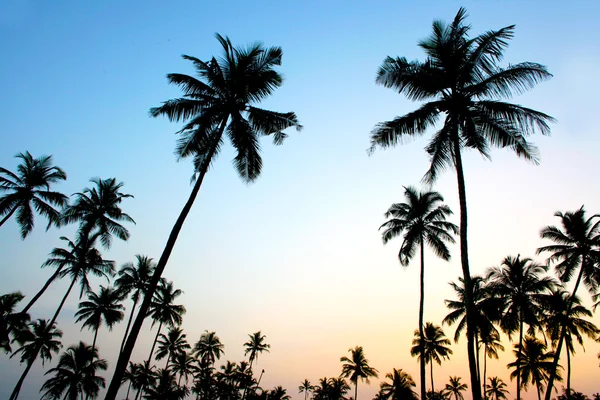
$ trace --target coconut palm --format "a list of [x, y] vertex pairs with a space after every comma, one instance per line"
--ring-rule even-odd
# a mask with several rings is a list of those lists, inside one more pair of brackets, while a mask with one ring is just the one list
[[[533, 336], [527, 336], [524, 340], [522, 346], [514, 345], [514, 353], [516, 360], [508, 364], [507, 367], [516, 369], [510, 374], [511, 380], [521, 374], [521, 385], [525, 390], [530, 382], [536, 385], [538, 400], [541, 400], [541, 392], [544, 388], [544, 385], [549, 378], [550, 372], [553, 367], [552, 360], [554, 356], [553, 352], [546, 352], [546, 344]], [[558, 374], [556, 380], [563, 380]]]
[[[450, 261], [450, 253], [446, 243], [454, 243], [453, 234], [458, 234], [458, 227], [445, 219], [453, 214], [448, 206], [441, 204], [444, 198], [437, 192], [429, 191], [421, 192], [413, 187], [405, 187], [405, 194], [406, 202], [393, 204], [388, 210], [384, 216], [389, 219], [379, 229], [384, 229], [382, 236], [384, 244], [395, 237], [403, 235], [403, 241], [398, 255], [401, 265], [408, 266], [419, 247], [421, 264], [420, 281], [419, 332], [423, 336], [424, 316], [424, 299], [425, 295], [424, 272], [425, 267], [424, 254], [425, 244], [428, 244], [437, 256], [447, 261]], [[423, 358], [420, 363], [420, 386], [422, 399], [426, 396], [425, 379], [425, 363]]]
[[299, 394], [304, 393], [304, 396], [305, 400], [307, 400], [309, 395], [314, 391], [314, 387], [313, 387], [308, 379], [306, 379], [298, 386]]
[[[433, 361], [436, 361], [441, 366], [441, 359], [449, 359], [449, 356], [454, 352], [447, 346], [451, 343], [446, 337], [441, 327], [437, 326], [430, 322], [426, 322], [424, 330], [424, 336], [420, 336], [419, 330], [415, 330], [414, 334], [413, 345], [411, 349], [411, 355], [419, 358], [424, 358], [426, 363], [430, 364], [431, 391], [435, 393], [433, 374]], [[425, 352], [421, 352], [423, 348]]]
[[167, 360], [165, 369], [167, 369], [172, 358], [180, 354], [185, 354], [186, 350], [191, 348], [186, 339], [186, 335], [181, 328], [171, 327], [167, 334], [160, 334], [157, 341], [158, 347], [156, 354], [156, 359], [159, 360], [166, 357]]
[[467, 391], [468, 385], [461, 382], [461, 378], [456, 376], [452, 377], [452, 375], [449, 379], [449, 383], [447, 383], [445, 387], [445, 393], [449, 396], [454, 394], [455, 400], [464, 400], [464, 395], [460, 392]]
[[135, 364], [129, 361], [129, 366], [124, 376], [122, 383], [128, 382], [128, 386], [126, 396], [126, 400], [130, 400], [129, 397], [130, 391], [133, 387], [134, 390], [137, 389], [137, 377], [139, 366], [139, 364]]
[[99, 328], [104, 323], [111, 332], [113, 326], [122, 320], [124, 316], [123, 312], [124, 308], [121, 303], [122, 299], [120, 292], [115, 288], [100, 286], [100, 290], [98, 294], [88, 290], [88, 300], [84, 301], [79, 304], [79, 309], [75, 314], [76, 322], [83, 322], [82, 328], [87, 327], [94, 330], [94, 335], [92, 345], [92, 349], [96, 349], [96, 341]]
[[[553, 226], [548, 226], [542, 229], [541, 238], [551, 240], [554, 244], [541, 247], [537, 250], [537, 254], [550, 253], [547, 264], [555, 264], [555, 271], [563, 283], [569, 282], [573, 276], [577, 275], [576, 282], [571, 295], [571, 300], [575, 297], [582, 280], [592, 294], [598, 291], [600, 271], [598, 264], [600, 257], [600, 215], [596, 214], [588, 218], [583, 205], [580, 209], [563, 213], [558, 211], [554, 215], [560, 219], [561, 227]], [[551, 392], [554, 382], [559, 359], [566, 333], [565, 327], [559, 335], [553, 362], [554, 368], [550, 374], [545, 400], [550, 400]]]
[[291, 400], [291, 396], [288, 395], [286, 389], [285, 389], [281, 386], [277, 386], [269, 392], [268, 400]]
[[249, 366], [251, 370], [253, 362], [258, 359], [259, 354], [265, 351], [270, 353], [270, 344], [265, 343], [266, 335], [262, 335], [260, 330], [259, 331], [249, 335], [249, 339], [244, 345], [245, 348], [244, 355], [249, 355]]
[[391, 373], [387, 373], [385, 377], [392, 382], [384, 381], [380, 384], [380, 391], [382, 399], [395, 400], [418, 400], [418, 397], [416, 393], [413, 389], [415, 386], [415, 382], [409, 374], [400, 369], [399, 370], [394, 368]]
[[[502, 101], [532, 88], [538, 83], [551, 77], [545, 67], [536, 63], [527, 62], [509, 65], [506, 69], [499, 66], [503, 53], [514, 33], [514, 26], [509, 26], [470, 38], [470, 26], [465, 24], [467, 12], [461, 7], [450, 25], [438, 20], [434, 22], [432, 35], [418, 44], [428, 55], [424, 62], [387, 57], [379, 69], [376, 82], [386, 87], [394, 89], [415, 101], [428, 101], [416, 110], [391, 121], [379, 123], [371, 132], [371, 151], [377, 147], [389, 147], [423, 134], [442, 118], [443, 122], [426, 147], [430, 160], [430, 168], [423, 179], [428, 183], [433, 183], [444, 170], [452, 167], [456, 170], [460, 209], [461, 263], [468, 295], [471, 287], [467, 237], [467, 199], [462, 154], [464, 149], [473, 149], [490, 159], [490, 147], [509, 148], [522, 158], [538, 163], [538, 150], [526, 140], [527, 136], [537, 131], [548, 135], [550, 131], [548, 124], [553, 119], [545, 114], [522, 106]], [[481, 398], [476, 369], [474, 330], [470, 316], [473, 305], [471, 300], [467, 295], [468, 321], [467, 337], [471, 384], [474, 399]]]
[[47, 320], [39, 319], [30, 324], [31, 329], [20, 337], [23, 345], [12, 354], [11, 358], [20, 354], [20, 363], [26, 363], [26, 367], [15, 387], [9, 399], [14, 400], [18, 398], [21, 387], [28, 373], [39, 355], [42, 361], [42, 366], [47, 361], [52, 360], [52, 353], [58, 353], [62, 345], [59, 340], [62, 336], [62, 331], [58, 330], [53, 322], [51, 325]]
[[57, 366], [48, 370], [45, 375], [53, 374], [53, 377], [47, 380], [43, 385], [40, 391], [45, 391], [41, 399], [54, 400], [59, 400], [63, 399], [76, 400], [80, 397], [91, 398], [95, 398], [98, 396], [100, 389], [105, 387], [105, 379], [97, 375], [98, 371], [105, 371], [107, 368], [107, 362], [102, 359], [98, 359], [98, 354], [97, 349], [82, 342], [75, 346], [70, 346], [60, 357]]
[[136, 263], [128, 262], [123, 265], [118, 273], [118, 277], [115, 282], [115, 286], [119, 289], [123, 297], [130, 296], [133, 303], [127, 325], [121, 345], [121, 352], [125, 343], [137, 305], [140, 300], [148, 290], [149, 284], [155, 265], [150, 257], [142, 255], [136, 255]]
[[189, 376], [193, 376], [199, 369], [197, 365], [197, 359], [189, 353], [185, 351], [175, 352], [171, 358], [171, 370], [174, 374], [179, 375], [179, 378], [177, 384], [181, 386], [181, 381], [184, 377], [187, 384]]
[[215, 361], [219, 359], [224, 352], [224, 346], [215, 332], [211, 332], [205, 331], [201, 336], [199, 340], [195, 343], [193, 353], [199, 356], [203, 362], [209, 365], [214, 365]]
[[369, 384], [370, 383], [369, 378], [373, 377], [378, 378], [378, 370], [368, 365], [368, 361], [365, 356], [362, 346], [357, 346], [348, 350], [351, 354], [350, 358], [344, 356], [339, 359], [343, 363], [341, 377], [348, 378], [355, 386], [355, 394], [354, 399], [357, 400], [357, 388], [359, 379]]
[[15, 312], [15, 309], [18, 304], [25, 297], [19, 292], [5, 294], [0, 296], [0, 349], [7, 353], [11, 353], [12, 349], [10, 345], [11, 340], [19, 341], [22, 334], [26, 335], [28, 331], [28, 323], [30, 319], [29, 313]]
[[[522, 346], [525, 324], [529, 325], [529, 333], [533, 334], [535, 330], [540, 324], [539, 317], [544, 293], [552, 289], [554, 283], [551, 278], [543, 276], [549, 268], [534, 262], [529, 258], [521, 258], [519, 254], [517, 257], [506, 256], [500, 267], [492, 267], [488, 272], [489, 287], [493, 294], [503, 302], [502, 315], [500, 321], [500, 326], [504, 332], [508, 334], [510, 338], [516, 331], [519, 336], [518, 347]], [[516, 371], [515, 375], [517, 379], [517, 400], [520, 400], [520, 390], [523, 386], [521, 380], [523, 375]], [[518, 369], [521, 364], [517, 359], [515, 365]], [[518, 357], [522, 352], [515, 353]]]
[[28, 152], [18, 154], [14, 157], [22, 159], [22, 163], [17, 166], [17, 174], [0, 167], [0, 192], [9, 192], [0, 198], [0, 217], [4, 217], [0, 221], [0, 227], [16, 213], [16, 218], [23, 239], [30, 234], [34, 226], [34, 210], [48, 220], [47, 230], [53, 225], [58, 226], [60, 221], [60, 212], [54, 207], [65, 207], [68, 202], [68, 197], [61, 193], [51, 190], [51, 185], [66, 180], [67, 174], [57, 166], [52, 166], [52, 156], [43, 156], [35, 158]]
[[337, 378], [329, 378], [329, 390], [326, 399], [331, 400], [346, 400], [346, 394], [350, 391], [350, 387], [347, 383], [341, 376]]
[[144, 397], [147, 400], [181, 400], [185, 398], [188, 392], [186, 388], [177, 385], [174, 374], [170, 371], [166, 369], [160, 369], [157, 374], [158, 378], [146, 390]]
[[[504, 347], [500, 340], [500, 336], [499, 331], [495, 330], [488, 333], [488, 334], [481, 337], [480, 341], [484, 348], [484, 359], [483, 378], [484, 386], [483, 388], [484, 396], [486, 396], [485, 391], [485, 385], [487, 374], [487, 358], [493, 359], [492, 358], [499, 359], [498, 351], [504, 351]], [[487, 397], [484, 398], [487, 399]]]
[[152, 327], [158, 322], [158, 329], [151, 350], [148, 360], [150, 362], [163, 325], [169, 327], [173, 327], [181, 325], [182, 321], [182, 317], [186, 311], [185, 306], [174, 304], [174, 302], [183, 292], [179, 289], [175, 289], [173, 282], [162, 279], [159, 287], [154, 296], [149, 313], [149, 315], [152, 319]]
[[490, 383], [485, 385], [485, 392], [486, 398], [489, 397], [494, 400], [498, 400], [507, 399], [508, 390], [506, 389], [507, 385], [500, 378], [496, 377], [490, 377], [489, 380]]
[[136, 395], [134, 399], [137, 400], [145, 389], [155, 384], [155, 382], [158, 377], [157, 373], [154, 366], [152, 366], [148, 360], [138, 365], [136, 377], [137, 386], [137, 390]]
[[145, 316], [149, 309], [152, 296], [157, 287], [180, 231], [198, 193], [206, 173], [223, 145], [224, 137], [228, 136], [237, 154], [234, 160], [235, 169], [244, 181], [252, 183], [260, 174], [262, 167], [259, 145], [259, 136], [269, 135], [273, 137], [275, 144], [281, 144], [287, 136], [283, 131], [290, 127], [301, 128], [294, 112], [280, 113], [258, 108], [256, 104], [270, 95], [283, 83], [282, 77], [274, 68], [281, 64], [282, 52], [280, 47], [266, 48], [257, 43], [246, 48], [235, 48], [229, 39], [216, 35], [225, 52], [221, 58], [213, 57], [206, 62], [194, 57], [184, 56], [183, 58], [192, 62], [198, 74], [198, 78], [182, 74], [167, 74], [168, 81], [182, 88], [184, 93], [182, 98], [166, 101], [163, 105], [150, 110], [150, 114], [155, 117], [163, 115], [174, 121], [185, 121], [185, 125], [177, 132], [181, 135], [175, 152], [181, 158], [193, 156], [195, 183], [189, 198], [176, 221], [152, 278], [149, 293], [145, 296], [125, 347], [118, 360], [114, 376], [107, 394], [106, 400], [115, 400], [120, 380], [130, 357]]

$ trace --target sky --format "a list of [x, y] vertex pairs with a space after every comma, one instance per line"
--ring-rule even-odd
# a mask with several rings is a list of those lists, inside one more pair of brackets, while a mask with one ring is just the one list
[[[283, 86], [260, 105], [267, 109], [296, 112], [305, 129], [291, 132], [284, 146], [275, 147], [268, 138], [262, 142], [264, 165], [262, 176], [253, 184], [242, 183], [232, 166], [232, 147], [225, 147], [210, 171], [181, 232], [164, 275], [185, 293], [178, 299], [187, 309], [183, 325], [191, 344], [206, 330], [215, 331], [225, 345], [224, 360], [241, 361], [247, 335], [261, 329], [272, 349], [258, 358], [257, 370], [265, 369], [261, 387], [285, 386], [294, 399], [300, 399], [297, 388], [302, 380], [336, 376], [341, 372], [340, 357], [357, 344], [363, 347], [371, 365], [379, 370], [381, 378], [393, 368], [402, 368], [418, 380], [418, 363], [408, 352], [418, 319], [418, 262], [402, 268], [396, 260], [400, 239], [383, 246], [378, 228], [389, 205], [403, 200], [403, 185], [418, 185], [429, 164], [424, 149], [428, 137], [368, 156], [369, 133], [375, 124], [413, 110], [419, 105], [374, 83], [375, 73], [386, 56], [424, 59], [416, 43], [429, 35], [433, 19], [451, 20], [461, 5], [467, 7], [474, 34], [516, 23], [516, 33], [502, 64], [532, 61], [544, 64], [555, 77], [512, 101], [546, 112], [557, 119], [550, 137], [533, 136], [542, 154], [540, 166], [531, 165], [505, 150], [494, 150], [491, 162], [474, 153], [465, 153], [469, 222], [470, 261], [473, 274], [482, 274], [509, 254], [535, 257], [541, 227], [559, 223], [553, 212], [573, 210], [584, 204], [589, 213], [600, 212], [596, 162], [598, 147], [596, 97], [600, 87], [596, 74], [600, 59], [599, 3], [550, 1], [260, 1], [88, 2], [8, 0], [0, 1], [0, 141], [0, 166], [14, 171], [18, 152], [29, 151], [35, 156], [52, 154], [55, 163], [66, 171], [69, 179], [55, 188], [69, 194], [81, 191], [92, 177], [116, 177], [135, 198], [124, 201], [122, 209], [135, 219], [129, 242], [115, 242], [105, 256], [120, 265], [143, 253], [158, 260], [171, 228], [190, 192], [191, 164], [173, 156], [177, 124], [149, 117], [148, 109], [181, 93], [166, 82], [166, 73], [194, 74], [190, 64], [179, 56], [186, 53], [204, 60], [221, 52], [213, 34], [228, 35], [236, 46], [258, 41], [283, 48]], [[53, 248], [61, 245], [60, 236], [73, 236], [74, 226], [46, 231], [39, 218], [32, 234], [23, 241], [13, 220], [0, 228], [0, 294], [19, 290], [29, 297], [39, 290], [52, 271], [39, 268]], [[452, 260], [444, 263], [426, 250], [425, 320], [440, 324], [447, 312], [443, 300], [455, 298], [449, 284], [461, 275], [458, 246], [452, 246]], [[579, 346], [573, 364], [573, 388], [591, 396], [597, 389], [599, 344], [588, 341], [584, 350]], [[464, 337], [453, 348], [451, 360], [433, 368], [436, 388], [442, 388], [452, 374], [469, 381]], [[72, 294], [58, 319], [65, 347], [82, 340], [91, 343], [93, 333], [73, 323], [79, 298]], [[109, 334], [105, 327], [98, 334], [98, 348], [110, 367], [105, 376], [110, 381], [124, 327], [121, 323]], [[16, 359], [0, 356], [0, 398], [7, 398], [23, 369]], [[53, 285], [32, 310], [32, 318], [50, 318], [67, 286], [65, 281]], [[455, 174], [448, 170], [434, 186], [459, 218]], [[20, 399], [38, 399], [44, 371], [56, 362], [58, 355], [43, 369], [38, 361], [25, 382]], [[506, 364], [513, 360], [510, 345], [505, 337], [506, 353], [488, 363], [488, 376], [500, 375], [514, 395], [515, 383], [509, 381]], [[155, 332], [145, 323], [131, 360], [138, 362], [147, 357]], [[380, 380], [359, 386], [359, 398], [373, 398]], [[581, 291], [585, 305], [592, 305], [590, 295]], [[454, 327], [443, 326], [448, 337], [453, 337]], [[532, 387], [523, 399], [537, 397]], [[94, 289], [107, 282], [93, 280]]]

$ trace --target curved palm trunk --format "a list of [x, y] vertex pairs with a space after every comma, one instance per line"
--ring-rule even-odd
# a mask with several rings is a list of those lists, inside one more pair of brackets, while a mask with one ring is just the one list
[[467, 222], [466, 188], [459, 142], [457, 136], [453, 144], [459, 196], [460, 210], [460, 237], [461, 263], [465, 288], [466, 322], [467, 320], [467, 345], [472, 395], [473, 400], [478, 400], [482, 398], [477, 373], [474, 344], [475, 325], [473, 319], [473, 314], [474, 307], [472, 293], [472, 283], [469, 266], [468, 255]]
[[24, 380], [32, 366], [35, 361], [35, 359], [33, 359], [28, 362], [26, 367], [12, 393], [10, 397], [10, 400], [12, 400], [17, 399]]
[[37, 301], [43, 294], [48, 288], [52, 282], [56, 279], [64, 267], [64, 265], [61, 265], [46, 282], [42, 288], [30, 301], [23, 309], [20, 313], [25, 313], [29, 311], [29, 310]]
[[484, 362], [482, 388], [482, 393], [484, 400], [487, 400], [487, 396], [485, 392], [486, 373], [487, 371], [487, 344], [485, 344], [484, 347]]
[[16, 205], [0, 222], [0, 226], [1, 226], [14, 214], [18, 207]]
[[[519, 334], [519, 351], [517, 354], [517, 370], [516, 368], [517, 376], [517, 395], [516, 400], [520, 400], [521, 382], [521, 375], [520, 354], [522, 353], [523, 337], [524, 323], [522, 318], [520, 314], [519, 317], [520, 321]], [[538, 390], [539, 392], [539, 387]]]
[[124, 335], [121, 345], [120, 350], [120, 352], [123, 352], [123, 349], [127, 339], [128, 334], [136, 307], [137, 306], [138, 298], [136, 298], [136, 299], [133, 303], [131, 312], [128, 321]]
[[420, 240], [421, 263], [420, 280], [420, 297], [419, 320], [420, 349], [421, 356], [420, 359], [420, 381], [421, 399], [426, 399], [426, 365], [424, 357], [425, 352], [424, 333], [424, 299], [425, 295], [424, 290], [424, 244], [423, 235], [421, 235]]
[[154, 341], [149, 355], [148, 361], [148, 365], [149, 367], [152, 359], [152, 357], [158, 337], [159, 337], [162, 326], [162, 321], [159, 325]]
[[149, 285], [149, 290], [145, 295], [124, 348], [120, 354], [116, 365], [114, 373], [106, 394], [105, 400], [115, 400], [123, 377], [145, 317], [148, 312], [152, 298], [158, 285], [160, 279], [187, 216], [191, 208], [198, 193], [211, 161], [216, 151], [218, 144], [226, 126], [227, 118], [222, 123], [219, 129], [219, 134], [214, 138], [216, 139], [202, 166], [197, 180], [193, 188], [189, 198], [181, 212], [169, 236], [167, 243], [159, 260]]

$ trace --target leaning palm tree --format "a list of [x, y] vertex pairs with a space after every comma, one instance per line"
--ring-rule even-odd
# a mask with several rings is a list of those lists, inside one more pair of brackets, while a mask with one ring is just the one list
[[86, 398], [90, 398], [94, 399], [98, 396], [100, 389], [105, 387], [105, 379], [97, 375], [98, 371], [105, 371], [107, 368], [107, 362], [102, 359], [98, 359], [98, 352], [94, 347], [87, 345], [80, 341], [77, 346], [71, 346], [60, 356], [59, 361], [56, 367], [50, 369], [45, 375], [53, 374], [54, 376], [46, 381], [43, 385], [40, 391], [45, 391], [41, 400], [59, 400], [63, 399], [76, 400]]
[[104, 323], [111, 332], [113, 326], [122, 320], [124, 316], [123, 312], [124, 308], [121, 303], [122, 299], [121, 295], [117, 289], [109, 287], [100, 286], [100, 290], [98, 294], [88, 290], [88, 300], [84, 301], [79, 304], [79, 309], [75, 314], [76, 322], [83, 322], [82, 328], [87, 327], [94, 330], [94, 335], [92, 345], [92, 349], [96, 349], [96, 341], [99, 328]]
[[259, 355], [260, 354], [265, 351], [270, 353], [270, 344], [265, 343], [266, 335], [262, 335], [260, 330], [259, 331], [248, 335], [249, 339], [244, 345], [245, 348], [244, 355], [249, 355], [249, 367], [251, 370], [253, 362], [257, 360]]
[[308, 379], [306, 379], [298, 386], [299, 394], [304, 393], [304, 396], [305, 400], [308, 400], [308, 396], [313, 392], [315, 388], [313, 387]]
[[[393, 204], [388, 210], [384, 216], [389, 219], [379, 229], [385, 228], [382, 234], [384, 243], [403, 234], [403, 241], [398, 255], [401, 265], [407, 266], [415, 255], [418, 247], [420, 251], [420, 259], [421, 263], [420, 278], [419, 333], [423, 337], [424, 315], [424, 302], [425, 292], [424, 273], [425, 265], [424, 256], [425, 244], [428, 244], [437, 256], [447, 261], [450, 261], [450, 252], [446, 243], [454, 243], [453, 234], [458, 234], [458, 226], [445, 220], [453, 213], [448, 206], [443, 204], [443, 197], [437, 192], [429, 191], [421, 192], [413, 187], [405, 187], [405, 194], [406, 202]], [[421, 396], [424, 400], [426, 395], [425, 378], [425, 361], [421, 358], [420, 367], [420, 382]]]
[[10, 358], [20, 354], [20, 363], [26, 363], [26, 367], [15, 387], [10, 397], [10, 400], [15, 400], [17, 399], [24, 380], [39, 355], [42, 361], [42, 365], [47, 361], [52, 360], [52, 353], [58, 353], [62, 345], [59, 340], [62, 336], [62, 331], [58, 330], [55, 324], [49, 324], [46, 320], [40, 319], [30, 324], [31, 330], [26, 334], [22, 335], [20, 339], [24, 344], [12, 354]]
[[51, 190], [51, 185], [67, 178], [66, 173], [58, 167], [52, 165], [52, 156], [43, 156], [35, 158], [28, 152], [15, 155], [23, 161], [17, 168], [17, 174], [0, 167], [0, 192], [9, 192], [0, 198], [0, 217], [5, 217], [0, 220], [0, 227], [16, 213], [16, 219], [21, 231], [21, 235], [23, 239], [31, 232], [34, 226], [34, 210], [48, 219], [47, 231], [52, 225], [58, 226], [60, 222], [60, 212], [54, 207], [65, 207], [68, 202], [68, 197], [61, 193]]
[[449, 359], [449, 356], [454, 352], [447, 346], [451, 343], [446, 337], [441, 327], [437, 326], [430, 322], [427, 322], [424, 331], [424, 336], [421, 336], [419, 330], [415, 330], [414, 334], [413, 345], [411, 349], [411, 356], [417, 356], [419, 359], [424, 358], [426, 363], [430, 364], [431, 391], [435, 392], [434, 386], [433, 369], [433, 361], [437, 362], [441, 366], [441, 359]]
[[11, 353], [12, 349], [10, 345], [11, 341], [19, 341], [21, 336], [28, 333], [28, 323], [30, 319], [29, 314], [15, 311], [17, 305], [25, 297], [19, 292], [5, 294], [0, 296], [0, 349], [7, 353]]
[[199, 340], [194, 345], [193, 353], [200, 357], [201, 360], [208, 365], [214, 365], [215, 361], [219, 359], [224, 352], [224, 346], [215, 332], [211, 332], [205, 331], [201, 336]]
[[363, 346], [357, 346], [348, 350], [351, 354], [350, 358], [344, 356], [339, 359], [343, 363], [341, 377], [347, 378], [355, 385], [355, 394], [354, 399], [357, 400], [357, 388], [359, 379], [369, 384], [370, 383], [369, 378], [373, 377], [378, 378], [378, 370], [368, 365], [368, 361], [364, 354]]
[[499, 359], [498, 351], [504, 351], [504, 347], [500, 340], [500, 335], [498, 331], [494, 330], [485, 335], [480, 338], [480, 341], [484, 348], [484, 358], [483, 377], [482, 381], [484, 382], [483, 393], [484, 391], [484, 399], [488, 399], [485, 393], [485, 385], [487, 374], [487, 358], [493, 359], [492, 358]]
[[[555, 263], [555, 270], [561, 281], [565, 283], [569, 282], [573, 276], [577, 275], [576, 282], [570, 298], [574, 299], [582, 280], [592, 294], [598, 291], [600, 270], [598, 263], [600, 256], [600, 215], [596, 214], [588, 218], [583, 207], [573, 212], [557, 212], [553, 214], [560, 219], [562, 227], [548, 226], [542, 229], [541, 238], [551, 240], [554, 244], [541, 247], [537, 250], [538, 254], [549, 252], [550, 255], [547, 260], [549, 264]], [[559, 335], [553, 362], [554, 367], [550, 374], [545, 400], [550, 400], [552, 390], [564, 339], [566, 335], [566, 328], [563, 328]]]
[[464, 396], [463, 396], [462, 392], [467, 390], [468, 386], [467, 384], [461, 383], [461, 378], [456, 376], [452, 377], [451, 375], [449, 382], [446, 385], [444, 391], [449, 396], [454, 395], [455, 400], [464, 400]]
[[[499, 67], [504, 51], [514, 34], [514, 26], [488, 31], [475, 37], [470, 37], [470, 26], [465, 24], [467, 12], [461, 7], [450, 25], [438, 20], [434, 22], [432, 35], [418, 44], [428, 55], [424, 62], [387, 57], [379, 69], [376, 82], [386, 87], [394, 89], [415, 101], [428, 101], [416, 110], [391, 121], [379, 123], [371, 133], [371, 150], [380, 147], [389, 147], [425, 133], [442, 118], [443, 122], [425, 149], [430, 157], [430, 167], [423, 180], [432, 184], [444, 170], [453, 167], [456, 171], [460, 208], [461, 263], [468, 295], [471, 291], [471, 275], [469, 265], [467, 235], [467, 199], [462, 154], [465, 149], [473, 149], [489, 159], [491, 147], [509, 148], [524, 159], [538, 163], [538, 150], [525, 139], [537, 131], [549, 135], [551, 117], [540, 112], [518, 105], [502, 101], [532, 88], [538, 83], [551, 77], [545, 67], [537, 63], [527, 62], [509, 65], [505, 68]], [[476, 368], [474, 330], [470, 315], [473, 307], [471, 299], [467, 296], [468, 313], [467, 346], [473, 396], [477, 399], [481, 398]]]
[[488, 397], [494, 400], [506, 400], [507, 398], [508, 390], [506, 389], [507, 385], [500, 378], [496, 377], [490, 377], [489, 380], [490, 383], [485, 385], [485, 392], [486, 398]]
[[167, 76], [169, 82], [180, 86], [184, 93], [183, 98], [166, 101], [163, 105], [149, 110], [153, 117], [164, 115], [173, 121], [185, 121], [185, 125], [177, 132], [181, 135], [175, 152], [181, 158], [193, 156], [195, 183], [189, 198], [181, 212], [170, 234], [151, 281], [149, 293], [145, 296], [125, 347], [119, 358], [106, 400], [115, 400], [122, 375], [126, 367], [150, 304], [151, 299], [165, 268], [178, 236], [210, 166], [218, 154], [227, 135], [237, 153], [234, 162], [237, 171], [244, 181], [252, 182], [259, 176], [262, 168], [259, 143], [259, 136], [271, 135], [276, 144], [281, 144], [287, 136], [283, 131], [290, 127], [301, 128], [294, 112], [280, 113], [258, 108], [255, 105], [273, 93], [283, 82], [282, 77], [274, 68], [281, 64], [282, 52], [280, 47], [265, 48], [262, 44], [254, 44], [245, 49], [234, 47], [229, 39], [216, 35], [224, 50], [223, 57], [203, 61], [195, 57], [183, 56], [192, 62], [198, 74], [198, 78], [182, 74], [171, 74]]
[[167, 361], [164, 369], [168, 369], [170, 360], [180, 354], [184, 354], [190, 347], [186, 339], [186, 335], [181, 328], [171, 327], [166, 335], [164, 334], [160, 334], [157, 342], [158, 346], [156, 354], [156, 361], [166, 357]]
[[416, 393], [413, 389], [415, 386], [415, 382], [409, 374], [400, 369], [399, 370], [394, 368], [392, 372], [386, 374], [386, 379], [388, 379], [392, 382], [383, 381], [380, 385], [381, 398], [391, 400], [418, 400], [418, 397]]

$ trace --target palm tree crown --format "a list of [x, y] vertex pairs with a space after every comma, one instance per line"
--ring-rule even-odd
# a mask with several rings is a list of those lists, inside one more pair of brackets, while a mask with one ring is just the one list
[[452, 377], [451, 375], [449, 382], [445, 387], [445, 392], [449, 395], [454, 395], [455, 400], [463, 400], [464, 398], [462, 392], [467, 390], [468, 386], [467, 384], [461, 383], [461, 378], [456, 376]]
[[125, 307], [121, 304], [122, 298], [121, 293], [115, 288], [100, 286], [99, 294], [92, 291], [88, 291], [88, 300], [80, 303], [79, 308], [75, 315], [77, 317], [76, 322], [83, 322], [82, 328], [87, 327], [95, 331], [92, 347], [95, 348], [96, 339], [98, 330], [103, 322], [111, 331], [115, 324], [119, 322], [123, 319], [124, 315], [123, 311]]
[[215, 332], [211, 332], [205, 331], [201, 336], [199, 340], [195, 343], [194, 348], [194, 353], [198, 355], [201, 359], [203, 361], [209, 365], [213, 365], [215, 361], [219, 359], [224, 352], [224, 346]]
[[378, 377], [378, 370], [368, 365], [368, 361], [365, 356], [362, 346], [357, 346], [348, 350], [351, 354], [350, 358], [344, 356], [339, 359], [343, 363], [341, 377], [348, 378], [355, 386], [355, 394], [354, 399], [357, 400], [357, 387], [359, 379], [366, 382], [368, 384], [370, 383], [369, 378], [374, 377]]
[[19, 292], [5, 294], [0, 296], [0, 349], [7, 353], [13, 352], [10, 345], [12, 339], [18, 341], [23, 334], [27, 334], [28, 330], [27, 324], [30, 318], [29, 314], [15, 311], [17, 305], [25, 296]]
[[249, 335], [249, 339], [244, 345], [245, 349], [244, 354], [247, 355], [249, 354], [249, 363], [250, 369], [254, 361], [258, 359], [259, 354], [265, 351], [270, 353], [270, 344], [265, 343], [266, 335], [262, 335], [260, 330], [259, 331]]
[[506, 388], [507, 385], [500, 378], [496, 377], [489, 377], [489, 384], [485, 383], [485, 391], [486, 397], [490, 397], [494, 400], [498, 400], [507, 399], [508, 390]]
[[411, 376], [401, 369], [396, 369], [394, 368], [392, 372], [386, 374], [386, 379], [388, 379], [392, 382], [383, 381], [380, 386], [380, 391], [382, 399], [397, 400], [418, 400], [418, 396], [414, 390], [415, 383]]
[[158, 346], [156, 354], [156, 359], [158, 360], [167, 357], [167, 366], [171, 359], [180, 354], [184, 354], [190, 347], [187, 341], [186, 336], [182, 329], [173, 327], [165, 334], [160, 334], [157, 342]]

